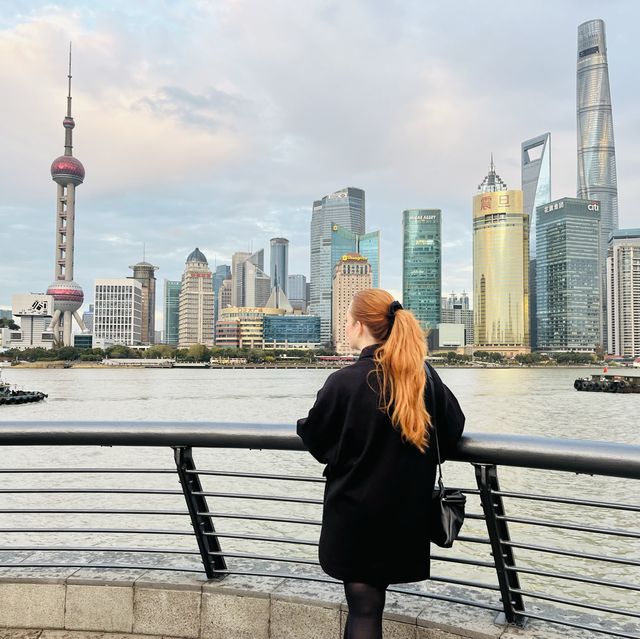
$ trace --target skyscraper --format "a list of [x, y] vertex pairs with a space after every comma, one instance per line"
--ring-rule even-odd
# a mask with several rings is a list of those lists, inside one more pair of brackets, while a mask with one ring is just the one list
[[367, 258], [371, 267], [372, 275], [372, 286], [376, 288], [379, 286], [380, 244], [380, 232], [377, 231], [361, 234], [356, 233], [338, 224], [333, 224], [331, 232], [331, 263], [334, 268], [343, 255], [350, 253], [357, 253]]
[[616, 355], [630, 357], [640, 357], [640, 228], [615, 230], [609, 240], [609, 252], [607, 260], [608, 307], [609, 353]]
[[98, 347], [107, 347], [111, 345], [120, 345], [133, 346], [141, 343], [142, 320], [142, 284], [134, 278], [116, 278], [114, 279], [99, 279], [95, 280], [94, 313], [94, 335], [93, 344]]
[[306, 277], [301, 274], [293, 274], [288, 276], [288, 288], [289, 292], [288, 297], [290, 303], [295, 310], [306, 312], [307, 308], [307, 284]]
[[260, 249], [252, 254], [245, 252], [235, 252], [232, 257], [232, 306], [239, 307], [261, 307], [265, 305], [269, 297], [271, 281], [268, 275], [264, 274], [264, 250]]
[[331, 262], [332, 225], [337, 224], [357, 234], [365, 234], [365, 192], [359, 188], [347, 187], [313, 202], [313, 206], [310, 233], [310, 313], [321, 317], [321, 342], [326, 343], [331, 342], [331, 311], [332, 285], [334, 266]]
[[565, 198], [537, 207], [537, 305], [538, 349], [552, 351], [579, 351], [594, 352], [601, 343], [600, 324], [600, 215], [599, 202]]
[[164, 342], [169, 345], [177, 346], [179, 339], [179, 302], [181, 285], [181, 281], [176, 281], [165, 279], [164, 282]]
[[441, 209], [411, 209], [403, 211], [403, 303], [405, 308], [412, 311], [425, 331], [436, 328], [441, 319]]
[[545, 133], [522, 143], [521, 152], [521, 181], [524, 203], [524, 212], [529, 215], [530, 225], [530, 247], [529, 277], [530, 289], [530, 341], [533, 349], [536, 344], [537, 327], [536, 308], [536, 237], [535, 232], [537, 207], [551, 202], [551, 164], [550, 133]]
[[55, 333], [57, 340], [67, 346], [73, 346], [72, 333], [72, 316], [84, 332], [88, 332], [78, 312], [85, 298], [82, 289], [73, 279], [74, 269], [75, 205], [75, 190], [84, 180], [85, 170], [81, 162], [72, 155], [72, 133], [75, 123], [71, 113], [71, 47], [69, 57], [67, 111], [63, 124], [65, 131], [65, 154], [54, 160], [51, 166], [51, 177], [57, 184], [57, 198], [55, 244], [55, 281], [48, 287], [47, 294], [54, 297], [54, 313], [48, 330]]
[[355, 294], [362, 290], [372, 287], [372, 277], [371, 266], [368, 262], [367, 258], [356, 253], [341, 256], [334, 270], [332, 290], [332, 311], [333, 343], [336, 350], [339, 354], [350, 354], [352, 350], [346, 337], [345, 324], [347, 311]]
[[139, 281], [142, 285], [142, 323], [141, 342], [144, 344], [151, 344], [155, 342], [155, 320], [156, 298], [156, 278], [154, 272], [159, 268], [144, 260], [130, 267], [133, 271], [133, 278]]
[[519, 190], [510, 190], [496, 173], [492, 159], [489, 172], [479, 187], [479, 192], [473, 199], [473, 256], [474, 340], [477, 347], [513, 354], [529, 351], [529, 288], [528, 284], [529, 262], [529, 216], [523, 210], [523, 192]]
[[596, 200], [600, 202], [601, 224], [600, 250], [602, 270], [602, 283], [601, 318], [605, 343], [607, 338], [606, 317], [606, 264], [609, 236], [618, 226], [618, 201], [615, 151], [605, 29], [604, 21], [598, 19], [585, 22], [578, 27], [577, 76], [577, 197], [586, 200]]
[[214, 302], [214, 321], [217, 321], [219, 313], [219, 292], [223, 281], [231, 277], [231, 266], [224, 264], [222, 265], [218, 265], [213, 276]]
[[272, 238], [270, 241], [270, 286], [272, 290], [276, 285], [288, 296], [288, 258], [289, 240], [285, 238]]
[[187, 258], [181, 284], [179, 300], [179, 344], [180, 348], [188, 347], [195, 344], [201, 344], [207, 346], [213, 346], [214, 328], [214, 298], [211, 272], [206, 257], [197, 247]]

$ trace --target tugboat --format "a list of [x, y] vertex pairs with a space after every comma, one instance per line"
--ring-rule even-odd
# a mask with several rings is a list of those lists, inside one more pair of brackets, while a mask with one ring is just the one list
[[8, 383], [4, 382], [0, 378], [0, 405], [5, 404], [15, 404], [30, 403], [40, 401], [48, 397], [48, 395], [39, 391], [27, 391], [12, 389]]
[[579, 391], [603, 392], [624, 393], [640, 393], [640, 376], [626, 375], [618, 374], [604, 373], [602, 374], [594, 374], [589, 377], [578, 378], [574, 382], [574, 388]]

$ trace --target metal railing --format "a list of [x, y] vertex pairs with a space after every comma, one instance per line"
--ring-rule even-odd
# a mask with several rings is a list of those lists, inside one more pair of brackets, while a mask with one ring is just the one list
[[[5, 422], [0, 425], [0, 447], [3, 463], [0, 472], [0, 568], [4, 572], [52, 568], [187, 571], [215, 578], [236, 574], [334, 582], [320, 570], [316, 559], [324, 480], [318, 475], [269, 473], [255, 467], [257, 450], [296, 451], [305, 450], [292, 426], [278, 425], [148, 422]], [[625, 499], [638, 494], [640, 474], [640, 447], [597, 442], [483, 434], [464, 435], [452, 459], [474, 469], [475, 487], [460, 487], [468, 495], [467, 522], [453, 550], [432, 549], [433, 575], [427, 584], [392, 586], [391, 591], [469, 605], [499, 613], [505, 622], [522, 626], [531, 618], [617, 637], [640, 638], [640, 504]], [[23, 447], [160, 447], [174, 449], [173, 467], [84, 467], [79, 463], [34, 467]], [[500, 476], [514, 483], [513, 472], [529, 472], [523, 486], [542, 484], [535, 490], [503, 490], [498, 480], [498, 467], [504, 467]], [[197, 468], [192, 448], [204, 459], [208, 449], [219, 449], [214, 468]], [[250, 472], [236, 466], [238, 459], [224, 460], [229, 451], [245, 451]], [[553, 492], [560, 475], [569, 494]], [[277, 463], [299, 465], [299, 454]], [[120, 525], [94, 524], [110, 517]], [[616, 491], [623, 496], [612, 498], [606, 491]], [[77, 516], [83, 525], [68, 525]]]

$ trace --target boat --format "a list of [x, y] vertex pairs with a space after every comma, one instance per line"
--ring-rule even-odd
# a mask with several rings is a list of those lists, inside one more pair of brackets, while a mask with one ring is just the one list
[[574, 388], [579, 391], [602, 392], [625, 393], [640, 393], [640, 376], [628, 375], [613, 373], [603, 373], [575, 379], [574, 384]]
[[41, 401], [48, 397], [48, 395], [39, 391], [27, 391], [15, 389], [12, 389], [10, 385], [0, 379], [0, 406], [5, 404], [9, 405], [14, 404], [31, 403]]

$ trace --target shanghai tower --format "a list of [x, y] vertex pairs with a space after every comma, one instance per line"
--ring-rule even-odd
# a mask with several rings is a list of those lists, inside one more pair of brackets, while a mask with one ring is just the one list
[[609, 234], [618, 228], [617, 178], [611, 101], [606, 46], [605, 23], [598, 19], [582, 23], [578, 28], [577, 79], [577, 198], [600, 201], [601, 222], [600, 243], [600, 253], [602, 280], [601, 312], [602, 322], [602, 343], [606, 349], [606, 262]]

